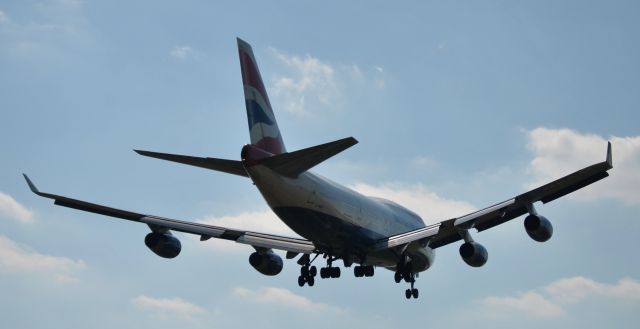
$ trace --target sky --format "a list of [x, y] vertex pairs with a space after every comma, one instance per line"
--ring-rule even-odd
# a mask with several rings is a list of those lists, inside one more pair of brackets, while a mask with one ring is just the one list
[[[390, 1], [159, 1], [1, 0], [0, 5], [0, 311], [4, 328], [230, 328], [423, 327], [562, 328], [635, 328], [640, 307], [640, 264], [636, 255], [640, 205], [640, 4], [636, 1]], [[159, 216], [287, 235], [294, 234], [274, 216], [248, 179], [138, 156], [132, 149], [236, 159], [243, 144], [249, 141], [235, 37], [251, 42], [288, 151], [354, 135], [358, 144], [313, 170], [365, 194], [389, 198], [417, 212], [429, 223], [456, 217], [504, 200], [586, 166], [604, 160], [607, 140], [612, 142], [614, 167], [609, 178], [566, 197], [536, 208], [554, 224], [554, 236], [544, 244], [528, 238], [519, 218], [474, 236], [490, 253], [485, 267], [471, 268], [458, 257], [458, 243], [439, 248], [434, 266], [418, 277], [419, 300], [405, 300], [404, 285], [393, 282], [393, 273], [379, 268], [373, 278], [354, 278], [349, 268], [340, 279], [318, 280], [314, 287], [297, 287], [298, 265], [288, 260], [280, 275], [266, 278], [247, 264], [252, 248], [226, 241], [201, 241], [181, 233], [182, 253], [170, 261], [156, 256], [143, 245], [147, 226], [61, 207], [30, 193], [20, 173], [26, 172], [41, 190]]]

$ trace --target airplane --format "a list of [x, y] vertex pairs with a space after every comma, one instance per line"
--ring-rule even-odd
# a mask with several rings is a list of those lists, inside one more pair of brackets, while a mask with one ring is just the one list
[[303, 238], [296, 238], [209, 225], [124, 210], [39, 191], [27, 175], [23, 174], [31, 191], [42, 197], [53, 199], [57, 205], [146, 224], [150, 229], [144, 240], [146, 246], [159, 257], [174, 258], [181, 252], [181, 243], [171, 232], [175, 231], [197, 235], [204, 241], [213, 238], [229, 240], [248, 245], [256, 250], [249, 255], [249, 265], [262, 274], [273, 277], [283, 270], [283, 260], [274, 250], [284, 251], [286, 260], [298, 257], [297, 263], [300, 267], [298, 286], [314, 286], [318, 270], [312, 263], [321, 255], [327, 264], [319, 270], [321, 279], [341, 277], [341, 268], [334, 263], [341, 259], [345, 268], [353, 267], [354, 277], [372, 277], [376, 267], [392, 270], [396, 284], [404, 281], [410, 285], [405, 291], [406, 299], [419, 298], [419, 291], [414, 285], [419, 273], [428, 270], [435, 261], [435, 249], [460, 241], [459, 254], [465, 263], [473, 267], [481, 267], [488, 261], [488, 253], [485, 247], [473, 239], [472, 229], [481, 232], [526, 214], [523, 227], [534, 241], [543, 242], [549, 240], [554, 232], [551, 222], [537, 212], [534, 204], [540, 202], [545, 204], [607, 177], [612, 165], [611, 142], [607, 147], [606, 160], [589, 166], [542, 186], [480, 210], [427, 226], [419, 215], [392, 201], [363, 195], [308, 170], [359, 142], [351, 137], [303, 149], [287, 152], [251, 46], [238, 37], [237, 42], [251, 143], [241, 147], [240, 161], [135, 150], [140, 155], [189, 165], [249, 178], [272, 210], [283, 222]]

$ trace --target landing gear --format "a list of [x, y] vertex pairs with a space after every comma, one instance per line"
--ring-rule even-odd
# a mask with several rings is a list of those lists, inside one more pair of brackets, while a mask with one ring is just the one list
[[310, 287], [315, 285], [315, 277], [317, 274], [317, 268], [314, 266], [310, 266], [311, 261], [309, 255], [305, 254], [298, 260], [298, 264], [302, 266], [300, 271], [300, 275], [298, 278], [298, 286], [303, 287], [306, 282]]
[[337, 267], [333, 267], [329, 266], [330, 267], [324, 267], [320, 269], [320, 277], [324, 279], [329, 278], [339, 278], [341, 274], [341, 270]]
[[411, 263], [409, 263], [402, 265], [404, 266], [399, 265], [394, 275], [394, 281], [399, 284], [403, 280], [408, 283], [410, 283], [410, 289], [405, 289], [405, 296], [408, 300], [412, 298], [416, 299], [419, 297], [419, 293], [418, 289], [414, 287], [416, 279], [416, 274], [411, 271]]
[[407, 289], [405, 292], [405, 296], [408, 300], [409, 299], [412, 297], [416, 300], [419, 296], [419, 292], [417, 288], [414, 288], [415, 280], [415, 276], [416, 275], [412, 274], [410, 280], [409, 279], [410, 285], [410, 289]]
[[417, 299], [419, 297], [419, 293], [418, 289], [414, 288], [410, 289], [407, 289], [405, 292], [405, 296], [407, 299], [411, 299], [412, 297], [415, 299]]
[[374, 274], [374, 269], [373, 265], [359, 265], [354, 267], [354, 273], [355, 277], [372, 277]]
[[329, 278], [339, 278], [341, 274], [341, 272], [340, 268], [331, 266], [334, 259], [333, 257], [329, 255], [330, 256], [324, 256], [327, 257], [327, 267], [324, 267], [320, 269], [320, 277], [324, 279]]

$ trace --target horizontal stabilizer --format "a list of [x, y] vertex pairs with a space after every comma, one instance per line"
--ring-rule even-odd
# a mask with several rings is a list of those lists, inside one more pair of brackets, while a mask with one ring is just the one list
[[277, 155], [264, 159], [261, 163], [282, 175], [294, 178], [322, 162], [333, 156], [358, 143], [356, 139], [352, 137], [342, 139], [292, 152]]
[[154, 152], [139, 150], [133, 150], [137, 153], [141, 155], [155, 158], [195, 166], [217, 171], [228, 173], [245, 177], [248, 177], [244, 167], [240, 161], [213, 158], [205, 157], [207, 158], [172, 154]]

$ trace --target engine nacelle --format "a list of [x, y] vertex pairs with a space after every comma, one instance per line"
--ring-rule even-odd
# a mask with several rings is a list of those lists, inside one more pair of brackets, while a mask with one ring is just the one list
[[179, 240], [173, 236], [170, 232], [162, 233], [153, 232], [146, 235], [145, 240], [145, 245], [152, 251], [157, 255], [164, 258], [173, 258], [179, 255], [181, 248], [181, 244]]
[[553, 233], [553, 229], [552, 225], [549, 220], [542, 216], [538, 215], [530, 215], [525, 218], [524, 223], [525, 228], [528, 235], [534, 240], [540, 242], [544, 242], [550, 239]]
[[279, 274], [283, 268], [283, 263], [282, 258], [270, 251], [265, 253], [261, 253], [255, 252], [250, 255], [249, 259], [249, 263], [259, 272], [265, 275], [272, 276]]
[[408, 255], [411, 260], [411, 270], [414, 272], [421, 272], [427, 270], [434, 263], [435, 257], [435, 251], [431, 248], [425, 247], [409, 252], [408, 251]]
[[468, 266], [477, 267], [481, 267], [487, 262], [488, 258], [488, 253], [486, 249], [481, 244], [474, 242], [466, 242], [461, 245], [459, 251], [462, 258]]

